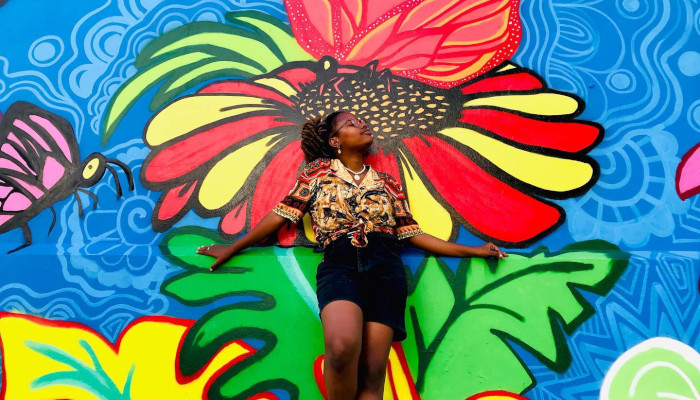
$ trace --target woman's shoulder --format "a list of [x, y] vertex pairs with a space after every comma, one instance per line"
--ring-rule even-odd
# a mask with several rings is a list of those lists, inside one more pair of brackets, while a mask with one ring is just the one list
[[328, 172], [330, 170], [332, 159], [324, 158], [319, 158], [307, 163], [304, 169], [302, 174], [308, 178], [313, 178]]
[[377, 174], [384, 183], [386, 187], [390, 188], [393, 192], [397, 193], [402, 192], [401, 182], [393, 177], [393, 176], [385, 172], [376, 171]]

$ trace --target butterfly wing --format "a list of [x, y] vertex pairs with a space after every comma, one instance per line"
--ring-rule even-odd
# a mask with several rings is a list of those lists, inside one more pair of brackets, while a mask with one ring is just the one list
[[518, 10], [519, 0], [428, 0], [420, 2], [407, 0], [360, 1], [354, 0], [284, 0], [290, 15], [291, 27], [299, 44], [317, 58], [327, 55], [332, 56], [341, 63], [362, 66], [376, 60], [379, 69], [388, 68], [395, 74], [445, 88], [464, 82], [493, 68], [512, 55], [517, 48], [521, 37], [521, 29]]
[[17, 102], [10, 106], [0, 122], [0, 223], [1, 231], [6, 231], [14, 227], [15, 223], [10, 223], [17, 215], [23, 216], [22, 220], [26, 221], [42, 209], [36, 209], [31, 215], [27, 215], [27, 210], [41, 199], [51, 190], [55, 190], [55, 200], [65, 197], [69, 192], [62, 188], [68, 174], [74, 167], [79, 158], [77, 147], [72, 128], [66, 120], [32, 104], [24, 102]]

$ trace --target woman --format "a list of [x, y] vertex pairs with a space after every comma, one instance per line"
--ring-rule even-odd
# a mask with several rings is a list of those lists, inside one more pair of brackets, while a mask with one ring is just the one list
[[200, 247], [197, 252], [217, 258], [211, 266], [212, 271], [236, 253], [271, 235], [289, 220], [297, 224], [306, 212], [310, 212], [317, 241], [323, 246], [325, 255], [317, 271], [317, 292], [325, 346], [324, 379], [329, 399], [382, 399], [386, 366], [391, 342], [405, 339], [404, 314], [406, 299], [406, 279], [398, 248], [398, 240], [408, 241], [414, 246], [437, 255], [461, 257], [507, 257], [506, 253], [491, 243], [473, 247], [447, 242], [422, 232], [410, 212], [402, 188], [394, 178], [364, 165], [363, 158], [373, 142], [373, 137], [365, 122], [350, 113], [341, 111], [329, 114], [325, 119], [314, 118], [307, 121], [302, 128], [302, 147], [308, 164], [288, 196], [249, 232], [230, 246], [214, 245]]

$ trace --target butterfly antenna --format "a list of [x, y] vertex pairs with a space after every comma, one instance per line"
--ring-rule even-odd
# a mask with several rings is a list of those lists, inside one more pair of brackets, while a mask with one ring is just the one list
[[[106, 159], [107, 162], [110, 163], [114, 164], [120, 167], [124, 172], [126, 174], [129, 185], [129, 190], [132, 191], [134, 190], [134, 184], [133, 175], [129, 167], [125, 164], [118, 160], [114, 159]], [[113, 173], [114, 175], [114, 169], [113, 171], [112, 169]], [[115, 181], [116, 179], [116, 174], [115, 176]]]
[[113, 176], [115, 180], [116, 187], [116, 191], [117, 199], [121, 198], [122, 196], [122, 191], [120, 182], [117, 176], [116, 170], [107, 164], [105, 167], [110, 171]]
[[77, 192], [74, 192], [74, 195], [76, 199], [79, 209], [79, 216], [82, 217], [83, 215], [83, 208], [82, 201], [79, 196]]

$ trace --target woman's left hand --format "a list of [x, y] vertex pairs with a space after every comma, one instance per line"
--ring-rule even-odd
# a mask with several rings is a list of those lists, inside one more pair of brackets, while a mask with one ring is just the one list
[[498, 257], [499, 259], [503, 259], [509, 255], [493, 244], [489, 242], [477, 247], [478, 255], [485, 258], [490, 257]]

